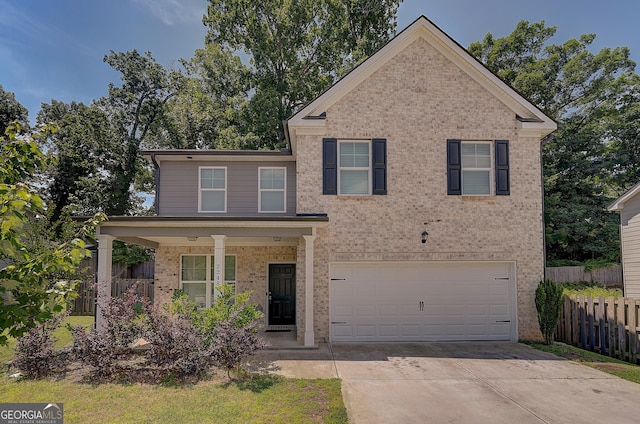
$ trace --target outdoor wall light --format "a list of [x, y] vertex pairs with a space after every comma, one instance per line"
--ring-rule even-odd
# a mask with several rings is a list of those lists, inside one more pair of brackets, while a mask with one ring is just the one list
[[427, 231], [426, 230], [423, 230], [422, 234], [421, 232], [421, 240], [424, 245], [427, 242], [428, 236], [429, 235]]
[[196, 236], [189, 236], [186, 238], [190, 241], [195, 241], [199, 238]]

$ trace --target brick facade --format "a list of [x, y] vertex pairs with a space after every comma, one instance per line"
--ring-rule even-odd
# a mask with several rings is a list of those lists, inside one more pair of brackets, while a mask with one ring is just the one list
[[[525, 339], [539, 338], [534, 299], [535, 288], [544, 274], [540, 139], [519, 137], [515, 114], [482, 86], [423, 40], [418, 39], [326, 110], [324, 135], [298, 136], [297, 163], [305, 165], [298, 168], [297, 181], [298, 211], [304, 213], [328, 213], [330, 226], [319, 231], [315, 246], [315, 308], [316, 340], [325, 341], [329, 339], [329, 263], [335, 261], [514, 261], [516, 266], [518, 337]], [[381, 137], [387, 139], [388, 194], [383, 196], [347, 197], [322, 195], [322, 137], [366, 139]], [[510, 139], [510, 162], [511, 192], [510, 196], [447, 196], [446, 140], [451, 138], [470, 140]], [[422, 244], [420, 234], [425, 227], [430, 233], [428, 244]]]

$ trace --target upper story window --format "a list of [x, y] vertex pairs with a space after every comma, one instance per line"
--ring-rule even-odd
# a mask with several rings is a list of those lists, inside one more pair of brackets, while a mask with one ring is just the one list
[[387, 139], [375, 138], [371, 140], [339, 140], [335, 138], [324, 138], [323, 143], [323, 194], [330, 195], [360, 196], [367, 195], [387, 195], [387, 174], [386, 153]]
[[273, 168], [261, 167], [258, 169], [259, 175], [259, 196], [258, 200], [259, 206], [259, 212], [268, 213], [282, 213], [286, 212], [286, 168], [282, 167]]
[[462, 164], [462, 195], [491, 195], [491, 162], [492, 164], [490, 143], [475, 143], [462, 142], [461, 146]]
[[226, 212], [227, 184], [226, 171], [226, 167], [199, 167], [199, 212]]
[[343, 195], [369, 195], [371, 187], [370, 184], [371, 167], [370, 154], [370, 144], [368, 141], [364, 142], [348, 141], [339, 141], [339, 161], [338, 184], [339, 190], [338, 194]]
[[448, 195], [510, 195], [509, 158], [509, 140], [478, 141], [447, 140], [447, 169]]

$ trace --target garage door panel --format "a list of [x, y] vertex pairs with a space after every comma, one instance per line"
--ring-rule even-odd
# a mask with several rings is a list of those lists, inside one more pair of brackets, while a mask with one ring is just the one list
[[351, 284], [332, 284], [332, 295], [337, 298], [350, 298], [354, 296], [353, 289], [353, 285]]
[[408, 337], [419, 337], [421, 336], [423, 332], [422, 327], [421, 325], [399, 325], [399, 333], [401, 336]]
[[353, 311], [353, 306], [351, 305], [335, 305], [332, 309], [333, 315], [334, 317], [347, 318], [351, 318], [354, 316]]
[[352, 338], [354, 334], [353, 332], [353, 328], [352, 326], [344, 325], [332, 325], [332, 328], [333, 336], [337, 338]]
[[375, 312], [376, 308], [374, 305], [360, 305], [356, 307], [356, 317], [361, 318], [371, 318], [376, 316]]
[[499, 336], [510, 333], [509, 332], [509, 323], [495, 323], [490, 326], [490, 334], [497, 336]]
[[381, 263], [332, 264], [330, 290], [331, 314], [331, 337], [333, 341], [377, 341], [498, 340], [510, 340], [515, 331], [515, 307], [513, 303], [515, 285], [511, 277], [512, 265], [508, 263]]
[[394, 317], [398, 315], [398, 306], [396, 305], [379, 305], [378, 307], [379, 315], [382, 317]]
[[376, 333], [376, 326], [374, 325], [359, 325], [357, 326], [356, 327], [356, 335], [358, 338], [369, 337], [375, 337]]

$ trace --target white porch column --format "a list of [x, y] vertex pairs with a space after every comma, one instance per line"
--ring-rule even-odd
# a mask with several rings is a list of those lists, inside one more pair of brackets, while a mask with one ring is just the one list
[[112, 250], [114, 237], [110, 235], [97, 235], [98, 245], [97, 272], [97, 287], [96, 318], [96, 328], [101, 329], [104, 325], [104, 318], [102, 312], [111, 297], [112, 267]]
[[214, 240], [214, 262], [213, 273], [212, 277], [214, 288], [214, 298], [217, 297], [217, 288], [224, 283], [225, 255], [225, 243], [226, 235], [213, 235], [211, 236]]
[[315, 235], [304, 235], [305, 243], [305, 321], [304, 346], [315, 346], [314, 327], [314, 241], [316, 237]]

